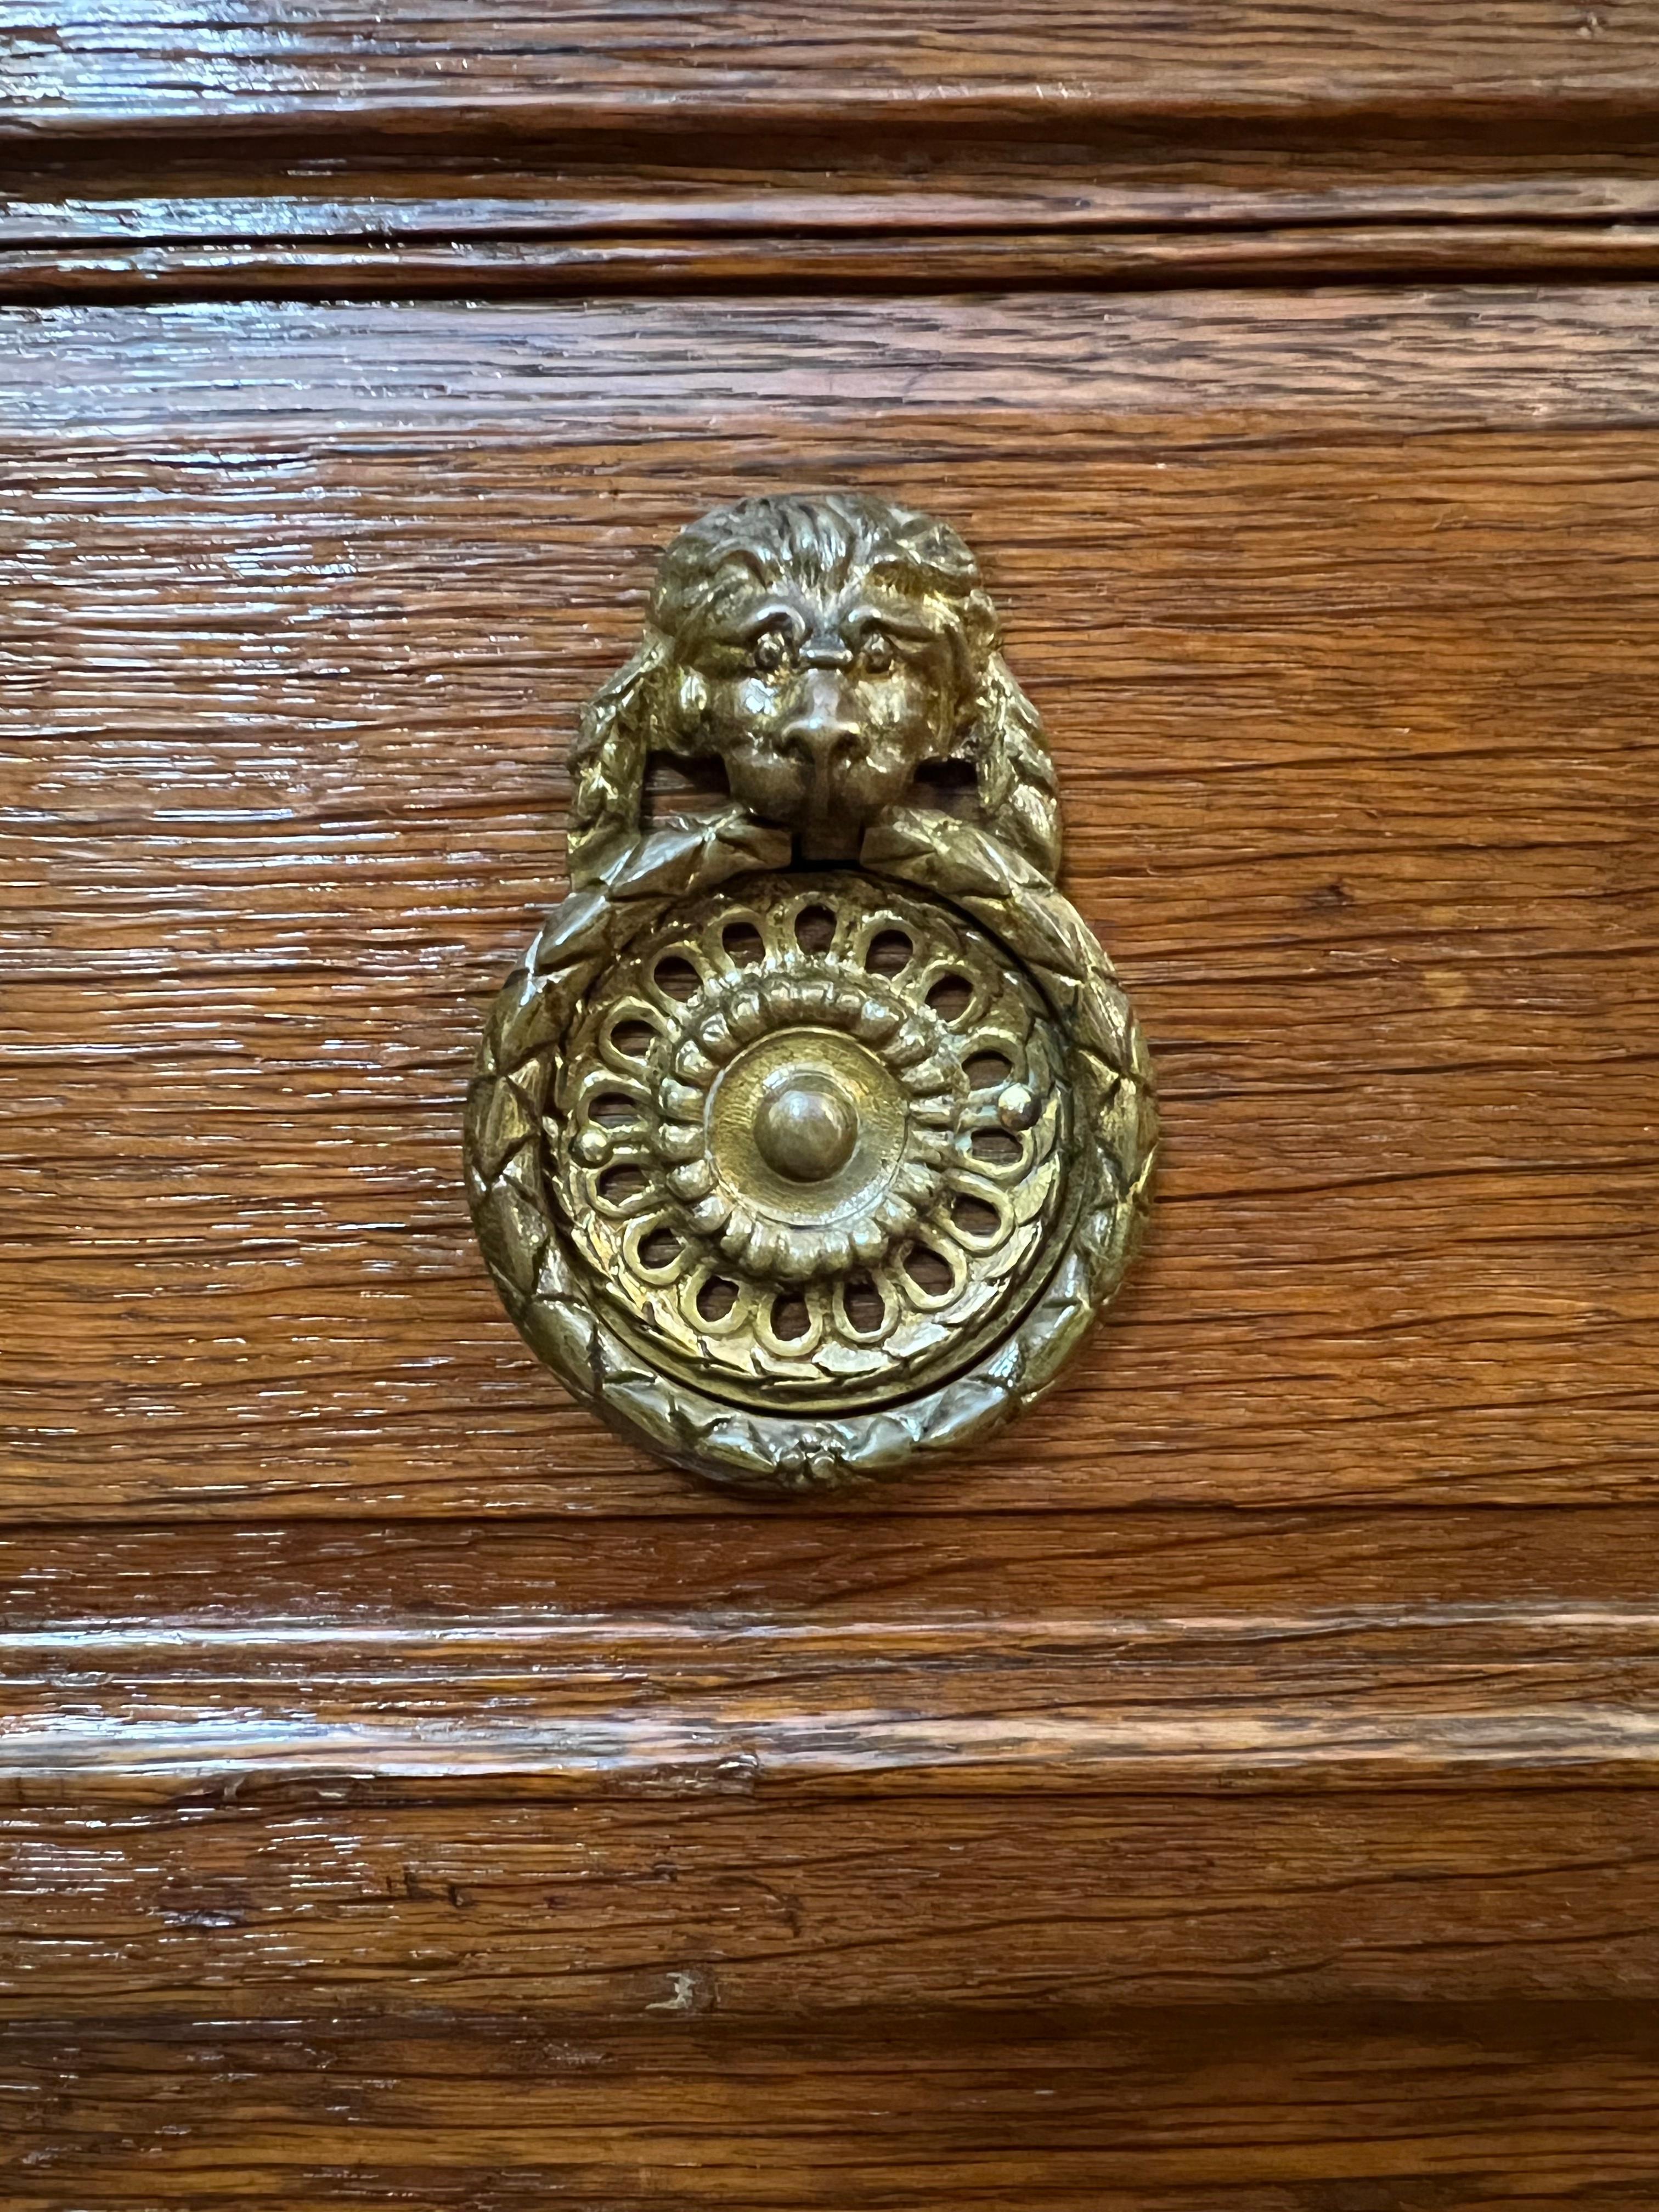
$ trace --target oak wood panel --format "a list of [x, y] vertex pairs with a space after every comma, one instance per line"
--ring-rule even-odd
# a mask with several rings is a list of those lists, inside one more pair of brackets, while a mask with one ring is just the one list
[[1113, 290], [1281, 283], [1427, 282], [1519, 275], [1565, 281], [1659, 275], [1659, 225], [1642, 221], [1591, 224], [1414, 224], [1110, 233], [1068, 230], [951, 235], [892, 229], [872, 236], [650, 236], [538, 244], [471, 237], [400, 246], [391, 255], [380, 245], [179, 245], [0, 252], [0, 303], [214, 299], [391, 299], [653, 293], [716, 287], [726, 292], [823, 282], [842, 289], [998, 290], [1096, 284]]
[[[1650, 295], [1440, 291], [1425, 298], [842, 302], [42, 315], [13, 319], [15, 776], [0, 1319], [14, 1384], [0, 1715], [3, 2197], [21, 2208], [349, 2203], [1171, 2207], [1332, 2212], [1653, 2199], [1654, 1826], [1653, 1780], [1656, 1629], [1644, 1536], [1652, 1458], [1653, 756], [1644, 719], [1653, 537]], [[795, 1516], [713, 1504], [615, 1451], [528, 1370], [482, 1291], [454, 1198], [453, 1112], [479, 1003], [549, 891], [562, 793], [549, 737], [625, 643], [657, 539], [710, 499], [801, 471], [945, 503], [981, 544], [1073, 784], [1073, 880], [1154, 1021], [1176, 1129], [1163, 1243], [1095, 1367], [1006, 1461], [868, 1508]], [[937, 86], [816, 35], [845, 152], [883, 109], [945, 131], [848, 191], [749, 188], [573, 191], [546, 157], [493, 203], [353, 175], [216, 198], [165, 143], [146, 198], [91, 161], [12, 210], [11, 298], [768, 284], [1191, 284], [1380, 272], [1647, 270], [1646, 84], [1625, 32], [1580, 65], [1557, 18], [1510, 12], [1453, 48], [1376, 9], [1337, 70], [1303, 70], [1307, 16], [1238, 17], [1245, 67], [1139, 14], [1042, 24], [1085, 141], [1038, 186], [1015, 149], [940, 158], [969, 114], [1028, 128], [1049, 96], [1024, 12]], [[805, 45], [759, 40], [734, 77], [719, 25], [612, 19], [574, 96], [545, 21], [467, 22], [474, 99], [433, 97], [459, 27], [380, 12], [375, 23], [245, 15], [235, 33], [69, 21], [24, 136], [198, 122], [299, 133], [546, 131], [678, 94], [688, 109], [787, 115]], [[1206, 157], [1195, 108], [1225, 72], [1250, 126]], [[1145, 1498], [1302, 1503], [1296, 1512], [1101, 1512]], [[1287, 155], [1297, 104], [1315, 111], [1298, 179]], [[1128, 234], [1161, 196], [1177, 229]]]
[[1065, 9], [1021, 0], [967, 18], [941, 0], [915, 0], [897, 33], [890, 10], [862, 0], [808, 20], [779, 5], [545, 8], [539, 0], [501, 0], [486, 13], [404, 0], [336, 0], [327, 7], [253, 0], [228, 20], [168, 9], [110, 9], [93, 0], [21, 0], [12, 9], [3, 125], [16, 137], [219, 125], [246, 136], [303, 123], [340, 134], [440, 122], [446, 131], [545, 131], [599, 118], [697, 111], [712, 117], [905, 117], [1066, 118], [1146, 115], [1427, 110], [1460, 119], [1508, 113], [1522, 123], [1581, 106], [1652, 112], [1658, 15], [1645, 0], [1593, 10], [1545, 0], [1498, 0], [1475, 13], [1425, 0], [1237, 0], [1197, 13], [1147, 8], [1142, 0], [1090, 0]]
[[371, 1782], [411, 1808], [488, 1791], [547, 1802], [638, 1794], [935, 1790], [937, 1820], [951, 1796], [988, 1790], [1331, 1790], [1394, 1781], [1418, 1789], [1654, 1779], [1654, 1671], [1659, 1634], [1642, 1511], [1366, 1513], [797, 1516], [786, 1510], [707, 1520], [370, 1528], [21, 1532], [0, 1547], [8, 1586], [0, 1607], [0, 1773], [25, 1802], [172, 1805], [180, 1790], [234, 1789], [240, 1803]]
[[[441, 11], [248, 3], [230, 14], [26, 9], [0, 89], [0, 295], [12, 301], [237, 301], [0, 316], [0, 530], [9, 583], [0, 745], [0, 2201], [23, 2212], [396, 2203], [501, 2212], [533, 2203], [1372, 2212], [1655, 2201], [1658, 1620], [1650, 1565], [1655, 1389], [1654, 295], [1451, 280], [1651, 273], [1657, 11], [1544, 5], [1069, 9], [793, 18], [766, 8]], [[557, 884], [562, 749], [580, 699], [627, 648], [656, 542], [717, 497], [799, 481], [864, 483], [945, 508], [981, 547], [1068, 780], [1073, 891], [1120, 956], [1164, 1069], [1171, 1164], [1151, 1262], [1086, 1369], [1006, 1454], [869, 1504], [798, 1513], [712, 1500], [615, 1448], [529, 1366], [483, 1286], [459, 1206], [454, 1119], [481, 1005]], [[1230, 291], [1369, 276], [1426, 292]]]
[[1419, 1787], [1559, 1779], [1651, 1784], [1659, 1767], [1655, 1607], [1513, 1608], [1499, 1617], [1389, 1607], [1339, 1620], [1194, 1618], [1172, 1622], [1110, 1617], [782, 1626], [769, 1620], [477, 1618], [345, 1632], [295, 1621], [194, 1630], [163, 1621], [127, 1634], [74, 1623], [0, 1642], [5, 1696], [0, 1778], [27, 1791], [63, 1784], [158, 1802], [191, 1783], [278, 1785], [351, 1776], [450, 1792], [802, 1788], [849, 1778], [871, 1789], [1068, 1789], [1334, 1788], [1401, 1781]]
[[714, 499], [773, 484], [852, 480], [942, 506], [984, 552], [1018, 667], [1049, 718], [1067, 793], [1071, 891], [1110, 946], [1150, 1027], [1166, 1094], [1170, 1161], [1148, 1261], [1090, 1361], [996, 1462], [912, 1486], [924, 1510], [1171, 1501], [1641, 1498], [1653, 1479], [1655, 914], [1650, 715], [1656, 483], [1650, 293], [1606, 290], [815, 303], [19, 312], [6, 326], [15, 605], [9, 751], [5, 1334], [9, 1510], [25, 1515], [331, 1510], [725, 1510], [616, 1447], [538, 1373], [496, 1313], [464, 1224], [453, 1131], [480, 1008], [557, 886], [558, 756], [580, 699], [625, 652], [656, 544]]
[[1139, 230], [1206, 232], [1217, 247], [1242, 229], [1331, 226], [1528, 231], [1543, 252], [1555, 226], [1643, 222], [1659, 210], [1659, 156], [1646, 124], [1601, 116], [1575, 130], [1555, 111], [1533, 137], [1516, 127], [1407, 125], [1346, 112], [1322, 130], [1317, 116], [1230, 128], [1212, 116], [1073, 136], [1054, 114], [1025, 132], [939, 130], [816, 131], [804, 159], [801, 135], [748, 125], [722, 133], [678, 123], [670, 109], [647, 136], [623, 128], [517, 149], [518, 160], [398, 139], [372, 149], [356, 138], [320, 159], [265, 149], [245, 138], [214, 151], [202, 133], [133, 148], [0, 144], [0, 244], [10, 249], [224, 246], [330, 242], [415, 250], [443, 242], [764, 240], [781, 255], [801, 241], [957, 243], [1012, 235], [1052, 241], [1092, 232], [1129, 244]]
[[1651, 2006], [1659, 1990], [1659, 1797], [1651, 1790], [1485, 1789], [1201, 1796], [1162, 1790], [866, 1793], [844, 1787], [782, 1796], [742, 1778], [671, 1778], [613, 1796], [514, 1796], [500, 1784], [264, 1776], [252, 1764], [239, 1781], [200, 1779], [155, 1805], [45, 1779], [9, 1796], [0, 1823], [0, 2006], [8, 2022], [78, 2021], [180, 2032], [307, 2015], [526, 2021], [550, 2036], [602, 2023], [616, 2033], [708, 2014], [788, 2029], [846, 2018], [933, 2020], [940, 2033], [997, 2011], [1099, 2014], [1128, 2004], [1235, 2006], [1244, 2038], [1260, 2005], [1612, 2000]]
[[[1259, 1633], [1317, 1641], [1359, 1620], [1457, 1624], [1464, 1639], [1603, 1609], [1610, 1627], [1635, 1620], [1656, 1597], [1649, 1508], [1390, 1506], [1375, 1509], [987, 1511], [938, 1514], [900, 1491], [842, 1510], [804, 1513], [787, 1505], [711, 1514], [534, 1519], [504, 1514], [474, 1521], [177, 1522], [155, 1528], [105, 1523], [15, 1526], [0, 1533], [0, 1618], [10, 1637], [99, 1634], [167, 1650], [181, 1632], [257, 1635], [263, 1628], [422, 1632], [490, 1621], [591, 1628], [617, 1618], [719, 1632], [728, 1626], [905, 1631], [1013, 1621], [1115, 1623], [1172, 1634], [1182, 1624], [1220, 1623], [1243, 1644]], [[1561, 1647], [1591, 1661], [1596, 1649], [1582, 1633]]]
[[923, 2203], [1003, 2212], [1039, 2203], [1048, 2212], [1517, 2212], [1523, 2207], [1646, 2212], [1659, 2185], [1659, 2145], [1650, 2124], [1659, 2069], [1651, 2008], [1598, 2005], [1465, 2006], [1314, 2012], [1222, 2006], [1164, 2014], [1130, 2010], [1105, 2022], [1005, 2019], [945, 2039], [913, 2022], [855, 2019], [787, 2039], [696, 2018], [573, 2035], [520, 2021], [385, 2023], [337, 2015], [290, 2019], [281, 2033], [225, 2023], [204, 2040], [68, 2021], [56, 2034], [14, 2030], [3, 2039], [4, 2094], [18, 2118], [11, 2201], [22, 2212], [58, 2212], [67, 2203], [146, 2212], [250, 2204], [291, 2212], [380, 2201], [483, 2212], [566, 2200], [600, 2212], [732, 2205], [795, 2212], [906, 2212]]

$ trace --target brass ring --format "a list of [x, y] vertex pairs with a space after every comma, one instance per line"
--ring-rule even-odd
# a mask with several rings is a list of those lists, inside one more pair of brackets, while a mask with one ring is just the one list
[[[769, 827], [734, 773], [732, 805], [707, 823], [639, 828], [644, 754], [668, 738], [662, 699], [635, 680], [641, 662], [678, 684], [723, 665], [696, 627], [707, 609], [675, 565], [666, 562], [646, 649], [591, 715], [579, 769], [609, 763], [583, 792], [572, 857], [580, 880], [493, 1006], [467, 1112], [468, 1185], [483, 1249], [510, 1314], [534, 1352], [625, 1436], [720, 1483], [779, 1494], [832, 1488], [979, 1442], [1052, 1384], [1127, 1267], [1144, 1218], [1157, 1139], [1149, 1060], [1133, 1013], [1097, 941], [1052, 880], [1057, 826], [1032, 750], [1040, 734], [982, 620], [970, 750], [985, 769], [984, 690], [1022, 708], [1014, 751], [1024, 753], [1024, 787], [966, 821], [910, 802], [846, 802], [861, 836], [851, 866], [825, 871], [823, 792]], [[841, 554], [841, 599], [931, 610], [927, 592], [896, 592], [895, 542], [933, 586], [932, 623], [914, 617], [915, 663], [938, 669], [940, 638], [969, 650], [978, 582], [959, 539], [907, 510], [842, 498], [750, 502], [700, 525], [695, 576], [718, 598], [736, 546], [750, 580], [780, 540], [794, 556], [813, 528]], [[859, 732], [848, 691], [810, 694], [824, 725]], [[852, 647], [831, 680], [823, 653], [795, 656], [815, 685], [856, 680]], [[789, 656], [780, 647], [738, 682], [781, 687]]]

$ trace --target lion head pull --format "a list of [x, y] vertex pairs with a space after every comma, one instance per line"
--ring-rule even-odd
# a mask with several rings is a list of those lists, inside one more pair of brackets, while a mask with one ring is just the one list
[[[721, 1484], [778, 1494], [838, 1487], [975, 1445], [1051, 1386], [1124, 1272], [1144, 1213], [1156, 1139], [1150, 1067], [1133, 1016], [1096, 939], [1056, 887], [1060, 837], [1053, 769], [1039, 720], [1001, 656], [995, 617], [970, 553], [948, 525], [866, 495], [750, 499], [693, 523], [664, 556], [641, 650], [592, 702], [574, 752], [570, 897], [555, 909], [492, 1007], [467, 1108], [467, 1182], [482, 1249], [510, 1315], [535, 1353], [627, 1437]], [[719, 764], [727, 794], [712, 813], [644, 827], [643, 795], [653, 757]]]

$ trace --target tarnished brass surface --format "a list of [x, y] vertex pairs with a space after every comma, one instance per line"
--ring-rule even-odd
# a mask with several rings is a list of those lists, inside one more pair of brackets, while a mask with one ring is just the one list
[[[566, 1237], [590, 1269], [613, 1326], [654, 1364], [760, 1409], [844, 1405], [849, 1386], [868, 1407], [908, 1395], [960, 1367], [1036, 1294], [1042, 1243], [1063, 1214], [1063, 1168], [1070, 1124], [1065, 1042], [1032, 984], [984, 934], [941, 905], [852, 872], [756, 878], [647, 930], [586, 1002], [554, 1090], [549, 1184]], [[682, 1000], [658, 979], [689, 970], [696, 984]], [[819, 916], [830, 933], [822, 947], [800, 942]]]
[[[994, 615], [963, 541], [944, 524], [865, 495], [746, 501], [690, 526], [665, 556], [641, 650], [592, 703], [576, 752], [570, 896], [551, 916], [493, 1008], [468, 1109], [467, 1178], [482, 1246], [510, 1313], [536, 1352], [620, 1429], [670, 1459], [728, 1484], [784, 1492], [832, 1486], [975, 1442], [1050, 1385], [1123, 1272], [1144, 1211], [1156, 1139], [1149, 1066], [1133, 1016], [1094, 938], [1055, 887], [1060, 834], [1052, 767], [1037, 717], [1000, 656]], [[730, 796], [713, 814], [642, 828], [643, 784], [653, 754], [720, 762]]]

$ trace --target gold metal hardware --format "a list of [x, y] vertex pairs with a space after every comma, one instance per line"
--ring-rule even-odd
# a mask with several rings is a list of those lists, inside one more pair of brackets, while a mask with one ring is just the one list
[[[1053, 768], [1038, 718], [1001, 657], [995, 616], [966, 546], [947, 525], [865, 495], [744, 501], [684, 530], [664, 558], [641, 651], [591, 703], [575, 752], [570, 896], [554, 911], [492, 1009], [467, 1109], [467, 1182], [483, 1250], [510, 1314], [535, 1353], [625, 1436], [724, 1485], [782, 1493], [838, 1487], [976, 1443], [1051, 1385], [1122, 1275], [1143, 1218], [1157, 1139], [1150, 1066], [1133, 1016], [1095, 938], [1056, 887], [1060, 828]], [[719, 763], [729, 794], [711, 814], [643, 825], [645, 778], [653, 755]]]

